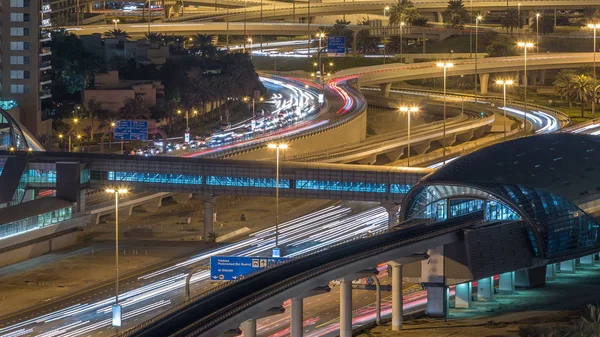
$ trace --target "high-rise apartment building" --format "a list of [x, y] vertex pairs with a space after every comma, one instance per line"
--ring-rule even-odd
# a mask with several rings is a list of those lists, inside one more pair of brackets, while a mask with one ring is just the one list
[[50, 87], [51, 81], [51, 52], [50, 48], [51, 34], [50, 30], [51, 24], [51, 0], [3, 0], [0, 9], [0, 64], [1, 68], [0, 97], [4, 100], [15, 100], [20, 108], [20, 120], [34, 135], [51, 134], [51, 121], [42, 121], [42, 101], [51, 97]]

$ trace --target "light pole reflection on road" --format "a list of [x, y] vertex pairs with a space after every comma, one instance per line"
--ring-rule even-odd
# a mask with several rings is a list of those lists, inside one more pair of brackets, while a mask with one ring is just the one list
[[[600, 27], [600, 26], [599, 22], [594, 24], [588, 24], [587, 26], [588, 28], [593, 30], [593, 75], [594, 85], [596, 82], [596, 50], [597, 48], [596, 43], [597, 35], [597, 31]], [[596, 117], [595, 116], [596, 106], [596, 99], [597, 95], [596, 90], [594, 90], [592, 100], [592, 118]]]
[[503, 103], [504, 119], [503, 123], [504, 131], [504, 139], [506, 140], [507, 135], [506, 124], [506, 90], [507, 86], [510, 86], [514, 84], [514, 82], [511, 78], [506, 80], [496, 80], [496, 84], [504, 86], [503, 87]]
[[519, 42], [518, 41], [517, 46], [524, 49], [524, 74], [523, 78], [524, 90], [524, 119], [523, 117], [524, 123], [524, 136], [528, 135], [527, 134], [526, 124], [527, 120], [527, 86], [528, 82], [527, 69], [527, 52], [529, 48], [533, 48], [534, 44], [530, 42]]
[[115, 303], [112, 308], [112, 326], [117, 327], [121, 327], [122, 315], [121, 307], [119, 304], [119, 242], [119, 224], [118, 209], [119, 195], [127, 193], [129, 191], [126, 189], [120, 188], [118, 189], [107, 189], [105, 190], [107, 193], [114, 194], [115, 198]]
[[446, 160], [446, 105], [446, 101], [447, 73], [447, 69], [455, 66], [450, 62], [447, 61], [443, 62], [438, 62], [437, 67], [443, 69], [443, 138], [442, 142], [443, 152], [443, 163], [445, 166]]
[[410, 107], [404, 106], [399, 108], [400, 112], [405, 112], [407, 115], [408, 128], [407, 143], [408, 141], [407, 148], [407, 166], [410, 167], [410, 161], [411, 139], [411, 113], [415, 113], [419, 111], [419, 107]]
[[268, 145], [268, 149], [276, 149], [276, 215], [275, 238], [275, 246], [272, 251], [272, 257], [281, 257], [280, 250], [278, 245], [279, 241], [278, 239], [279, 231], [279, 172], [280, 150], [284, 150], [288, 148], [288, 145], [284, 143], [272, 143]]

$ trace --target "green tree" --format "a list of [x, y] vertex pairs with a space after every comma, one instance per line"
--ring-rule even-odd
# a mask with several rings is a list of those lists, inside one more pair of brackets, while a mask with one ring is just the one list
[[[359, 52], [366, 53], [371, 53], [378, 52], [381, 39], [378, 37], [370, 35], [368, 30], [362, 30], [357, 33], [357, 48]], [[363, 18], [363, 20], [358, 22], [357, 25], [369, 26], [369, 20]]]
[[347, 48], [351, 47], [353, 38], [353, 32], [347, 27], [350, 23], [349, 21], [341, 20], [337, 19], [339, 20], [336, 20], [333, 26], [331, 26], [327, 33], [328, 36], [344, 36], [346, 41], [346, 46]]
[[415, 26], [422, 27], [426, 27], [428, 22], [428, 20], [426, 17], [420, 16], [418, 17], [412, 21], [412, 25]]
[[164, 39], [163, 34], [155, 32], [149, 32], [145, 34], [145, 38], [151, 43], [164, 44]]
[[507, 30], [507, 34], [510, 30], [511, 35], [513, 33], [513, 29], [515, 28], [519, 28], [520, 26], [520, 19], [518, 14], [518, 10], [514, 8], [510, 8], [506, 13], [501, 19], [501, 26]]
[[201, 57], [205, 57], [212, 58], [216, 56], [218, 49], [213, 43], [215, 39], [213, 35], [202, 34], [198, 34], [193, 37], [192, 42], [194, 46], [193, 50], [198, 53], [199, 53]]
[[554, 82], [553, 83], [555, 89], [559, 96], [567, 101], [570, 107], [572, 106], [572, 97], [570, 96], [570, 92], [569, 88], [571, 79], [575, 76], [575, 72], [570, 69], [565, 69], [558, 72], [558, 73]]
[[581, 117], [584, 117], [584, 109], [587, 102], [591, 101], [596, 83], [592, 77], [583, 74], [579, 74], [572, 77], [570, 81], [569, 90], [569, 94], [573, 99], [575, 101], [580, 103], [581, 109]]
[[493, 57], [514, 56], [518, 55], [518, 51], [515, 43], [512, 39], [502, 35], [498, 35], [491, 40], [489, 45], [487, 45], [486, 50], [488, 57]]
[[442, 13], [446, 26], [451, 28], [458, 29], [463, 29], [465, 24], [470, 18], [469, 13], [464, 6], [463, 0], [449, 0], [448, 2], [447, 9]]
[[583, 18], [587, 21], [591, 21], [597, 19], [598, 13], [598, 8], [596, 7], [591, 6], [587, 6], [583, 8], [582, 13]]
[[150, 112], [149, 108], [145, 104], [143, 97], [137, 96], [132, 98], [130, 97], [126, 98], [124, 105], [119, 111], [122, 118], [125, 119], [150, 119]]
[[413, 3], [409, 0], [397, 0], [390, 10], [389, 25], [395, 26], [399, 26], [402, 21], [408, 24], [412, 23], [416, 19], [420, 16], [418, 12]]
[[108, 38], [121, 38], [128, 39], [130, 38], [129, 34], [125, 31], [120, 29], [113, 29], [104, 33], [104, 36]]

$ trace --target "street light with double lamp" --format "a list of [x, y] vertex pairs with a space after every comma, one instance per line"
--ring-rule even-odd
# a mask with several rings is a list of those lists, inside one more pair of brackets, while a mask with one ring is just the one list
[[276, 215], [275, 238], [275, 246], [272, 251], [272, 257], [280, 257], [281, 255], [280, 249], [278, 244], [279, 242], [278, 237], [279, 233], [278, 229], [279, 225], [279, 172], [280, 150], [284, 150], [288, 148], [288, 145], [284, 143], [272, 143], [268, 145], [268, 149], [276, 149]]
[[478, 85], [479, 80], [478, 77], [478, 23], [484, 18], [480, 15], [479, 14], [476, 18], [476, 24], [475, 45], [475, 87], [474, 91], [475, 103], [477, 103]]
[[503, 87], [503, 101], [504, 121], [503, 120], [504, 127], [504, 139], [506, 140], [507, 135], [506, 124], [506, 90], [507, 86], [510, 86], [514, 84], [514, 82], [511, 78], [506, 80], [496, 80], [496, 84], [498, 85], [502, 85]]
[[406, 22], [402, 21], [400, 23], [400, 63], [404, 63], [403, 56], [403, 29], [405, 25], [405, 23]]
[[383, 41], [383, 55], [384, 59], [383, 62], [385, 65], [386, 61], [386, 40], [385, 42], [386, 34], [386, 30], [385, 26], [383, 26], [385, 24], [385, 20], [387, 17], [386, 13], [390, 8], [389, 6], [385, 6], [383, 12], [384, 17], [384, 21], [382, 25], [383, 27], [383, 33], [382, 31]]
[[[596, 82], [596, 49], [597, 49], [596, 45], [597, 31], [600, 27], [600, 23], [597, 23], [593, 24], [588, 24], [587, 26], [588, 28], [593, 30], [593, 78], [595, 84]], [[595, 116], [596, 106], [596, 91], [595, 89], [593, 93], [592, 108], [592, 118], [596, 117]]]
[[250, 45], [250, 51], [251, 61], [252, 59], [252, 47], [253, 39], [250, 37], [248, 37], [247, 40]]
[[527, 120], [527, 85], [528, 80], [527, 73], [527, 52], [529, 48], [533, 48], [534, 44], [530, 42], [519, 42], [518, 41], [517, 46], [524, 49], [524, 74], [523, 78], [524, 92], [524, 119], [523, 117], [524, 125], [523, 123], [524, 129], [524, 136], [528, 135], [527, 134], [526, 124]]
[[407, 149], [407, 166], [410, 167], [410, 163], [411, 137], [411, 113], [415, 113], [419, 111], [419, 107], [411, 107], [403, 106], [398, 109], [402, 112], [405, 112], [407, 115], [408, 127], [408, 131], [407, 142], [408, 140]]
[[117, 327], [121, 327], [122, 315], [122, 309], [119, 303], [119, 240], [118, 205], [119, 199], [119, 195], [128, 193], [128, 190], [123, 188], [115, 189], [117, 188], [110, 188], [105, 190], [107, 193], [114, 194], [115, 198], [115, 303], [112, 307], [112, 326]]
[[446, 61], [444, 62], [438, 62], [437, 67], [443, 69], [443, 139], [442, 143], [443, 151], [443, 163], [445, 166], [446, 160], [446, 91], [447, 73], [447, 69], [455, 66], [450, 62]]
[[536, 13], [536, 53], [539, 53], [539, 19], [541, 15], [540, 13]]
[[118, 23], [121, 21], [118, 19], [113, 19], [112, 21], [114, 25], [114, 28], [115, 30], [118, 29]]

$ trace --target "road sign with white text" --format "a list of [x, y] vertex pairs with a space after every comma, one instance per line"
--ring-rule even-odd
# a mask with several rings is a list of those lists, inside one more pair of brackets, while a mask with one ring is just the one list
[[329, 38], [328, 36], [327, 55], [330, 57], [334, 57], [338, 56], [341, 57], [345, 56], [346, 52], [346, 40], [344, 36], [330, 36]]
[[267, 257], [252, 257], [230, 256], [211, 256], [210, 261], [210, 269], [211, 273], [210, 277], [212, 281], [227, 281], [240, 279], [249, 274], [263, 269], [269, 266], [287, 261], [287, 258]]
[[148, 140], [148, 121], [144, 120], [118, 120], [115, 122], [114, 135], [114, 140]]

